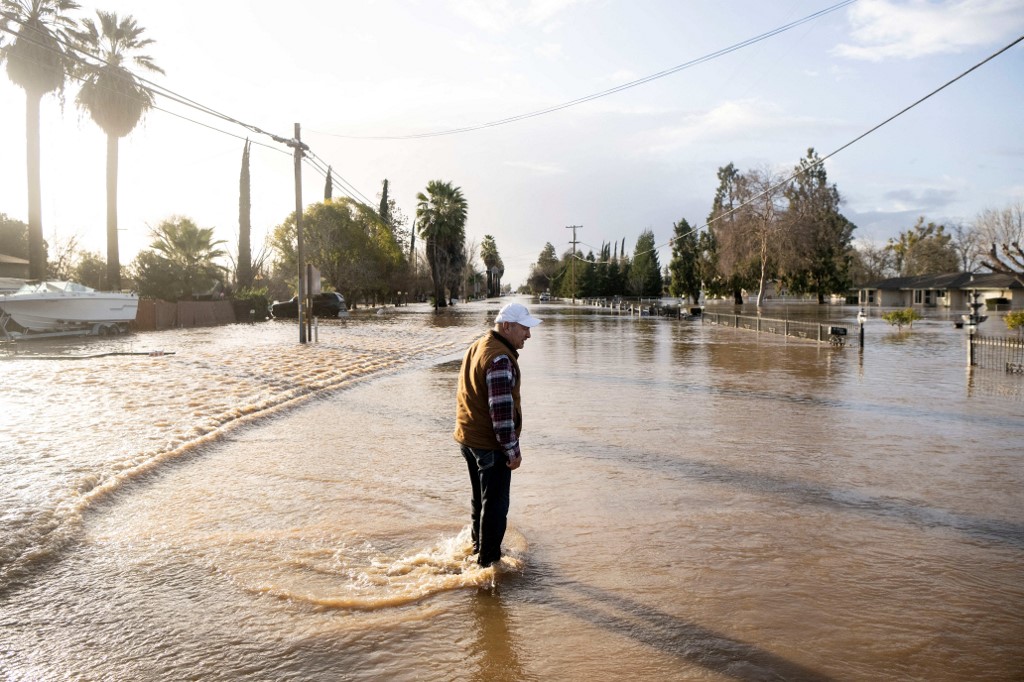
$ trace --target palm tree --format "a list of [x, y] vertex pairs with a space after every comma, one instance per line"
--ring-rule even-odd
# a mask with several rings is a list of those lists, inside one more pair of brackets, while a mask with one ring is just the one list
[[153, 240], [150, 246], [160, 261], [169, 272], [175, 273], [175, 279], [179, 287], [178, 298], [187, 298], [194, 294], [208, 291], [223, 278], [223, 268], [214, 261], [225, 256], [225, 251], [220, 248], [225, 242], [221, 240], [214, 240], [214, 228], [199, 228], [191, 219], [176, 216], [160, 223], [152, 232]]
[[99, 64], [84, 64], [81, 68], [82, 86], [76, 101], [107, 134], [107, 255], [108, 279], [112, 289], [120, 289], [120, 268], [118, 248], [117, 215], [118, 140], [129, 134], [154, 103], [154, 96], [123, 64], [129, 60], [138, 66], [152, 72], [164, 73], [149, 56], [135, 53], [153, 43], [153, 40], [140, 38], [144, 30], [131, 15], [119, 19], [115, 12], [98, 11], [99, 27], [90, 19], [83, 20], [81, 30], [74, 33], [84, 50], [102, 59]]
[[500, 296], [501, 288], [500, 280], [504, 272], [504, 265], [497, 248], [496, 243], [492, 235], [485, 235], [481, 245], [480, 252], [481, 258], [485, 266], [487, 282], [487, 296], [490, 297]]
[[454, 187], [451, 183], [435, 180], [428, 183], [425, 193], [417, 193], [416, 225], [420, 235], [425, 241], [427, 256], [434, 288], [435, 308], [446, 306], [445, 288], [447, 284], [454, 291], [458, 287], [464, 256], [465, 226], [468, 206], [460, 188]]
[[[39, 111], [42, 95], [56, 90], [61, 92], [72, 63], [66, 44], [67, 33], [75, 24], [66, 14], [80, 6], [71, 0], [0, 0], [0, 61], [6, 61], [6, 71], [11, 81], [26, 91], [26, 140], [30, 278], [43, 279], [46, 274], [46, 256], [43, 238], [42, 215]], [[7, 45], [1, 45], [8, 30], [15, 33], [14, 41]]]

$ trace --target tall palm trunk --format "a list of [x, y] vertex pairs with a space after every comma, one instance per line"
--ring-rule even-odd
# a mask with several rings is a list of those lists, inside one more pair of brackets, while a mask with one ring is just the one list
[[118, 240], [117, 199], [118, 160], [118, 136], [108, 134], [107, 139], [106, 193], [107, 209], [107, 288], [113, 291], [121, 290]]
[[43, 92], [26, 89], [26, 149], [28, 192], [29, 254], [30, 267], [29, 274], [31, 279], [45, 279], [47, 268], [43, 234], [41, 202], [40, 119], [40, 103]]
[[144, 31], [130, 15], [119, 18], [116, 13], [98, 11], [99, 25], [90, 19], [83, 19], [79, 29], [73, 32], [76, 43], [87, 47], [102, 65], [81, 63], [76, 67], [83, 86], [75, 100], [107, 134], [106, 192], [107, 196], [107, 258], [108, 288], [115, 290], [121, 289], [117, 209], [118, 157], [118, 140], [131, 132], [146, 111], [152, 107], [154, 95], [150, 91], [142, 87], [136, 78], [123, 64], [129, 60], [148, 70], [163, 73], [147, 55], [138, 54], [139, 50], [151, 44], [153, 40], [140, 38]]
[[442, 255], [441, 250], [435, 239], [427, 238], [426, 251], [431, 267], [431, 275], [434, 291], [434, 306], [435, 310], [439, 308], [447, 307], [448, 303], [445, 294], [445, 282], [447, 273], [447, 269], [441, 261]]

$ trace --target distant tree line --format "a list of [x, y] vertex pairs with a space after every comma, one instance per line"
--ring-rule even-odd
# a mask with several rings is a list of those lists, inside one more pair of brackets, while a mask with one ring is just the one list
[[984, 209], [971, 224], [959, 223], [948, 225], [926, 222], [922, 215], [913, 227], [881, 246], [862, 246], [857, 249], [853, 263], [855, 283], [862, 284], [890, 277], [909, 276], [960, 271], [973, 272], [981, 268], [1013, 276], [1024, 286], [1024, 254], [1021, 250], [1024, 243], [1024, 202], [1018, 201], [1002, 209]]
[[592, 250], [584, 254], [570, 249], [557, 258], [554, 246], [547, 242], [533, 266], [526, 287], [531, 291], [537, 293], [546, 291], [557, 297], [570, 298], [609, 297], [619, 296], [656, 297], [661, 295], [663, 288], [663, 278], [652, 230], [644, 230], [636, 240], [632, 257], [626, 251], [625, 240], [611, 244], [604, 242], [596, 254]]
[[659, 296], [665, 293], [697, 301], [702, 292], [711, 297], [729, 296], [742, 303], [743, 291], [756, 291], [758, 304], [763, 303], [768, 283], [776, 283], [795, 293], [814, 293], [819, 299], [848, 287], [854, 225], [838, 212], [841, 199], [836, 186], [828, 184], [826, 171], [812, 148], [788, 181], [767, 170], [756, 169], [742, 173], [731, 163], [717, 170], [719, 182], [705, 229], [698, 231], [684, 218], [673, 225], [672, 259], [662, 274], [652, 229], [642, 231], [631, 256], [616, 246], [602, 245], [599, 253], [583, 255], [567, 252], [556, 265], [548, 244], [535, 264], [528, 283], [532, 290], [546, 289], [558, 296]]
[[829, 183], [823, 163], [812, 147], [787, 177], [762, 168], [742, 172], [731, 163], [718, 169], [719, 182], [705, 226], [694, 227], [685, 217], [673, 225], [672, 258], [661, 274], [652, 230], [643, 231], [631, 256], [626, 254], [625, 244], [602, 245], [597, 254], [567, 251], [559, 257], [551, 244], [546, 244], [532, 267], [524, 290], [534, 293], [545, 291], [561, 297], [653, 296], [667, 294], [696, 302], [701, 295], [742, 303], [744, 294], [752, 295], [760, 306], [764, 301], [770, 286], [796, 296], [814, 296], [821, 304], [828, 296], [848, 294], [851, 288], [892, 277], [976, 270], [980, 267], [1013, 275], [1024, 284], [1024, 204], [1019, 202], [1003, 210], [984, 210], [972, 224], [941, 225], [919, 217], [917, 223], [883, 245], [854, 244], [855, 225], [839, 211], [843, 200], [836, 186]]
[[[766, 169], [755, 169], [742, 173], [731, 163], [718, 170], [719, 183], [707, 221], [707, 228], [694, 243], [692, 239], [682, 246], [674, 242], [673, 258], [678, 268], [699, 277], [707, 296], [730, 296], [741, 304], [743, 291], [756, 291], [757, 305], [763, 304], [769, 283], [797, 295], [815, 295], [820, 303], [830, 294], [844, 292], [849, 288], [854, 225], [840, 213], [841, 196], [835, 185], [829, 184], [823, 163], [812, 148], [787, 178]], [[675, 286], [676, 295], [693, 295], [688, 286]], [[677, 242], [684, 238], [677, 223]]]

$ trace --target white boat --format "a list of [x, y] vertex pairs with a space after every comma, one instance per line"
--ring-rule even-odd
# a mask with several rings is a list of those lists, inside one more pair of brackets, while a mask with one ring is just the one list
[[0, 308], [4, 325], [9, 318], [28, 333], [80, 331], [99, 333], [127, 331], [128, 324], [136, 319], [139, 298], [133, 293], [103, 292], [72, 282], [50, 280], [27, 282], [15, 293], [0, 295]]

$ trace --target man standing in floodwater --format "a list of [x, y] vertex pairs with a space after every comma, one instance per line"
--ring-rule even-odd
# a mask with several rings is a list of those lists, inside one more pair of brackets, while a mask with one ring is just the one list
[[500, 560], [502, 540], [506, 530], [510, 496], [511, 471], [518, 468], [522, 461], [519, 439], [522, 426], [522, 416], [520, 392], [521, 378], [517, 355], [531, 335], [530, 329], [541, 323], [540, 319], [532, 317], [525, 306], [512, 302], [501, 309], [495, 319], [494, 327], [470, 346], [463, 359], [458, 383], [455, 438], [467, 463], [472, 486], [472, 541], [478, 564], [485, 567]]

